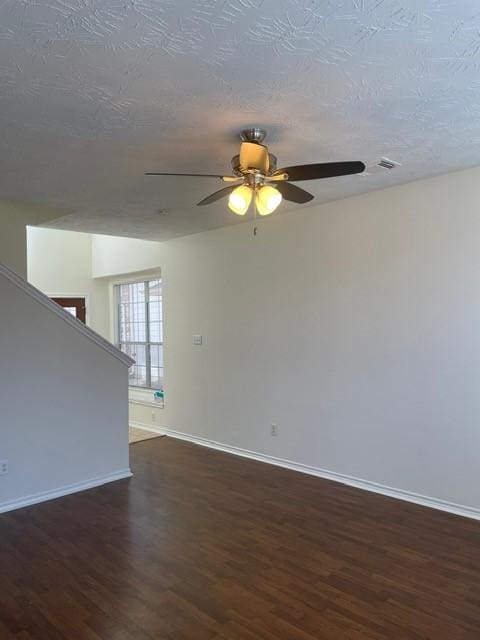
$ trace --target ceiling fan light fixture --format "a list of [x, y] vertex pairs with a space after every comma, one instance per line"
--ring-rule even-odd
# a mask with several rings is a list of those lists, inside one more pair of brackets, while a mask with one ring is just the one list
[[269, 215], [275, 211], [282, 201], [282, 194], [275, 188], [269, 185], [265, 185], [260, 188], [256, 196], [256, 205], [258, 213], [263, 216]]
[[252, 198], [252, 190], [249, 186], [245, 185], [241, 185], [231, 192], [230, 197], [229, 195], [228, 205], [231, 211], [238, 215], [245, 215], [250, 205]]
[[[232, 158], [232, 175], [196, 173], [145, 173], [151, 176], [180, 176], [209, 178], [219, 178], [228, 183], [234, 183], [212, 193], [198, 202], [197, 206], [209, 205], [225, 197], [229, 197], [228, 206], [233, 213], [242, 216], [246, 214], [253, 197], [255, 197], [256, 211], [263, 216], [271, 214], [280, 204], [282, 199], [299, 204], [310, 202], [315, 196], [292, 183], [300, 181], [315, 180], [361, 174], [365, 169], [365, 163], [357, 161], [328, 162], [289, 166], [277, 169], [277, 157], [269, 151], [267, 146], [262, 144], [266, 134], [264, 130], [257, 127], [252, 127], [241, 132], [240, 153]], [[382, 158], [382, 166], [398, 164], [386, 158]]]

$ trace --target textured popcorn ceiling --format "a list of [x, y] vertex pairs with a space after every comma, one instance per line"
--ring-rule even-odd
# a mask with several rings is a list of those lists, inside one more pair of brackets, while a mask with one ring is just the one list
[[[385, 155], [404, 164], [394, 171], [305, 183], [316, 196], [315, 203], [480, 164], [480, 5], [478, 0], [222, 0], [0, 0], [0, 47], [1, 199], [35, 202], [63, 215], [50, 225], [75, 230], [162, 239], [237, 222], [223, 201], [210, 207], [197, 208], [194, 203], [223, 185], [215, 180], [143, 177], [143, 171], [225, 172], [238, 148], [236, 132], [247, 125], [259, 124], [268, 128], [268, 142], [282, 165], [320, 161], [360, 159], [371, 165]], [[279, 210], [298, 207], [284, 203]]]

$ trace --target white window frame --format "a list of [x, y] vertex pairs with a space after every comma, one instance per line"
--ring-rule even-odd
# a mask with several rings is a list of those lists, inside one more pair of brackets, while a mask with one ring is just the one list
[[[155, 271], [154, 273], [136, 274], [133, 276], [110, 281], [110, 308], [114, 310], [111, 316], [111, 324], [110, 329], [111, 339], [117, 348], [119, 348], [119, 328], [118, 305], [116, 294], [116, 286], [121, 285], [136, 284], [156, 280], [160, 280], [162, 284], [162, 328], [164, 333], [164, 307], [163, 282], [161, 273]], [[130, 401], [136, 401], [142, 404], [151, 403], [157, 407], [163, 405], [163, 402], [159, 402], [154, 396], [156, 389], [133, 385], [129, 385], [129, 395]], [[162, 348], [164, 347], [165, 337], [163, 332], [164, 341], [154, 344], [161, 344]], [[163, 367], [164, 371], [163, 379], [165, 380], [165, 367]]]

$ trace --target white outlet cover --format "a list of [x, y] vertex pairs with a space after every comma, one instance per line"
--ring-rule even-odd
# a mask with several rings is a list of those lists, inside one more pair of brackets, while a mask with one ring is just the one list
[[8, 460], [4, 460], [0, 461], [0, 475], [3, 475], [8, 474]]
[[194, 334], [196, 335], [193, 335], [193, 344], [199, 346], [197, 345], [202, 345], [203, 341], [203, 339], [202, 335], [198, 334]]

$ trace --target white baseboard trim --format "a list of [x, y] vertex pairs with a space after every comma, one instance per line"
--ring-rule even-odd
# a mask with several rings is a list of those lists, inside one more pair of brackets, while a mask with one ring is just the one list
[[166, 435], [167, 431], [165, 429], [157, 427], [153, 427], [152, 425], [138, 422], [130, 420], [129, 422], [129, 426], [137, 428], [162, 435]]
[[168, 428], [154, 429], [149, 425], [131, 422], [132, 426], [164, 434], [171, 437], [183, 440], [220, 451], [266, 463], [341, 483], [350, 486], [408, 502], [473, 519], [480, 520], [480, 509], [473, 507], [458, 504], [404, 490], [394, 488], [367, 480], [362, 479], [320, 468], [291, 461], [233, 446], [224, 444], [198, 436], [194, 436]]
[[0, 503], [0, 513], [3, 513], [64, 496], [96, 487], [118, 480], [133, 476], [130, 468], [122, 470], [87, 480], [87, 481], [75, 483], [56, 489], [27, 496], [11, 501]]

